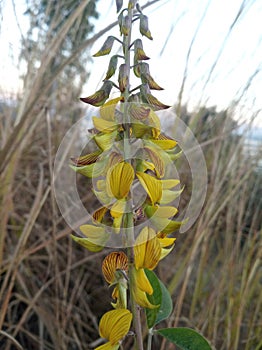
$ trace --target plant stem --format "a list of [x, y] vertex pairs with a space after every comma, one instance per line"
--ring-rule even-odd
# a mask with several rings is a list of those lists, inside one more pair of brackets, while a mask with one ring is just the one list
[[[133, 324], [135, 329], [136, 337], [136, 346], [137, 350], [143, 350], [143, 341], [141, 324], [140, 311], [140, 307], [136, 303], [134, 299], [132, 291], [132, 287], [135, 283], [134, 278], [134, 273], [133, 272], [135, 268], [134, 263], [134, 244], [135, 240], [134, 233], [134, 225], [132, 208], [132, 204], [129, 204], [126, 210], [124, 225], [125, 225], [126, 235], [127, 253], [129, 261], [129, 283], [130, 297], [131, 309], [133, 316]], [[128, 14], [130, 26], [129, 30], [128, 35], [124, 36], [123, 41], [123, 47], [124, 59], [126, 67], [127, 73], [127, 83], [124, 93], [123, 91], [124, 101], [124, 118], [123, 123], [125, 127], [124, 144], [124, 155], [126, 161], [131, 162], [130, 155], [131, 157], [130, 146], [130, 118], [128, 112], [128, 101], [130, 94], [130, 51], [131, 37], [132, 27], [133, 9], [128, 7]]]
[[151, 350], [152, 344], [152, 340], [153, 336], [154, 332], [153, 334], [153, 328], [150, 328], [148, 334], [148, 335], [147, 350]]

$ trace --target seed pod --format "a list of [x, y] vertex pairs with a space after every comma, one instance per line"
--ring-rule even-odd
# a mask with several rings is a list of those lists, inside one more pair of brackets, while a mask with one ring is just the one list
[[109, 36], [104, 43], [101, 48], [97, 53], [93, 55], [93, 57], [97, 57], [106, 55], [110, 53], [114, 42], [115, 38], [114, 36]]
[[148, 38], [148, 39], [153, 40], [152, 35], [151, 37], [151, 33], [148, 27], [148, 17], [142, 14], [140, 16], [140, 33]]

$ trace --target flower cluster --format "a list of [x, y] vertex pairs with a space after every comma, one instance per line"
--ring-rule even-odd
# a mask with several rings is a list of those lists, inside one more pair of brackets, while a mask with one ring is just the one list
[[[78, 157], [72, 158], [71, 168], [77, 172], [92, 179], [94, 194], [101, 204], [92, 214], [92, 220], [84, 225], [80, 226], [82, 237], [71, 235], [74, 240], [92, 252], [98, 252], [108, 245], [112, 237], [123, 235], [122, 242], [124, 251], [114, 251], [105, 257], [102, 267], [104, 278], [112, 288], [113, 310], [106, 313], [101, 319], [99, 328], [100, 336], [109, 341], [96, 349], [118, 349], [123, 338], [128, 334], [133, 316], [129, 310], [130, 304], [129, 299], [142, 308], [155, 309], [160, 306], [150, 301], [150, 295], [154, 294], [154, 289], [147, 275], [147, 271], [154, 270], [159, 262], [173, 249], [176, 237], [171, 236], [183, 223], [173, 220], [178, 211], [173, 205], [175, 199], [179, 196], [183, 189], [176, 189], [180, 181], [172, 178], [172, 166], [179, 153], [175, 153], [177, 142], [161, 132], [161, 123], [156, 111], [169, 108], [152, 95], [151, 90], [163, 90], [152, 77], [149, 70], [149, 64], [145, 62], [149, 58], [144, 51], [141, 38], [130, 43], [132, 23], [139, 19], [140, 34], [151, 40], [152, 36], [148, 26], [148, 19], [142, 12], [136, 1], [129, 0], [127, 8], [122, 9], [124, 1], [116, 1], [120, 31], [123, 41], [109, 35], [101, 48], [94, 56], [102, 56], [110, 53], [115, 42], [120, 42], [123, 48], [123, 55], [113, 55], [110, 60], [104, 81], [100, 89], [90, 96], [81, 98], [83, 102], [99, 107], [99, 116], [94, 116], [91, 134], [96, 148], [94, 152]], [[135, 89], [131, 89], [130, 78], [131, 69], [140, 83]], [[109, 98], [113, 87], [119, 90], [119, 98]], [[118, 85], [110, 80], [116, 73], [118, 67]], [[133, 50], [133, 66], [130, 65]], [[119, 64], [120, 58], [124, 62]]]

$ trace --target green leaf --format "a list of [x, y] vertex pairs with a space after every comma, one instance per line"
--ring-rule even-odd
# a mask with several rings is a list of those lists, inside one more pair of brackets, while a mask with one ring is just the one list
[[[148, 279], [153, 289], [153, 294], [151, 295], [147, 294], [147, 297], [151, 304], [156, 305], [161, 305], [162, 299], [162, 291], [159, 280], [153, 271], [146, 269], [145, 268], [145, 272]], [[159, 307], [158, 308], [150, 309], [145, 309], [148, 328], [152, 328], [156, 323], [155, 322], [157, 318]]]
[[159, 280], [160, 285], [162, 293], [162, 299], [160, 307], [159, 306], [157, 317], [155, 321], [155, 325], [168, 318], [170, 315], [173, 309], [173, 305], [172, 300], [170, 294], [164, 284]]
[[212, 350], [212, 348], [204, 337], [194, 330], [190, 328], [167, 328], [165, 329], [159, 329], [156, 333], [160, 334], [171, 342], [178, 346], [180, 349], [185, 350]]
[[172, 300], [170, 295], [164, 284], [160, 281], [154, 272], [149, 270], [145, 269], [145, 272], [149, 281], [152, 286], [154, 291], [152, 295], [147, 295], [148, 299], [151, 303], [155, 305], [160, 304], [160, 307], [153, 309], [146, 309], [146, 313], [147, 321], [148, 328], [151, 328], [162, 321], [168, 318], [172, 311]]

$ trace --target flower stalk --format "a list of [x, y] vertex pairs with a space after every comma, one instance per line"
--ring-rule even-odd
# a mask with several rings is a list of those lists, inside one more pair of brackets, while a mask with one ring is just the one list
[[[133, 331], [135, 335], [134, 349], [144, 350], [144, 326], [148, 334], [146, 349], [151, 350], [155, 326], [170, 315], [172, 308], [168, 291], [153, 271], [159, 263], [164, 258], [173, 250], [176, 238], [171, 235], [184, 224], [173, 219], [178, 211], [173, 202], [181, 194], [182, 189], [176, 190], [180, 180], [169, 178], [169, 167], [180, 153], [175, 153], [177, 142], [161, 132], [161, 123], [156, 111], [170, 107], [152, 95], [151, 90], [163, 90], [152, 77], [149, 68], [149, 64], [144, 62], [149, 59], [144, 50], [142, 39], [137, 37], [132, 43], [132, 27], [138, 23], [141, 37], [152, 40], [148, 17], [142, 11], [137, 0], [129, 0], [125, 8], [123, 0], [116, 0], [116, 5], [121, 39], [109, 36], [94, 57], [110, 55], [116, 42], [121, 44], [123, 54], [112, 54], [102, 86], [90, 96], [81, 98], [82, 102], [98, 107], [101, 115], [92, 118], [94, 127], [90, 132], [97, 149], [90, 154], [72, 158], [71, 169], [93, 180], [93, 191], [101, 205], [92, 214], [92, 219], [84, 225], [80, 226], [81, 236], [72, 235], [72, 239], [94, 253], [100, 251], [116, 237], [121, 236], [123, 250], [113, 251], [105, 257], [102, 266], [102, 272], [107, 283], [112, 289], [112, 310], [105, 313], [100, 320], [99, 333], [106, 342], [95, 350], [118, 350]], [[131, 88], [131, 74], [133, 70], [135, 79], [141, 79], [136, 88]], [[120, 97], [110, 99], [111, 91], [117, 87]], [[112, 80], [116, 74], [118, 68], [118, 85]], [[146, 316], [146, 325], [142, 323], [141, 312]]]

